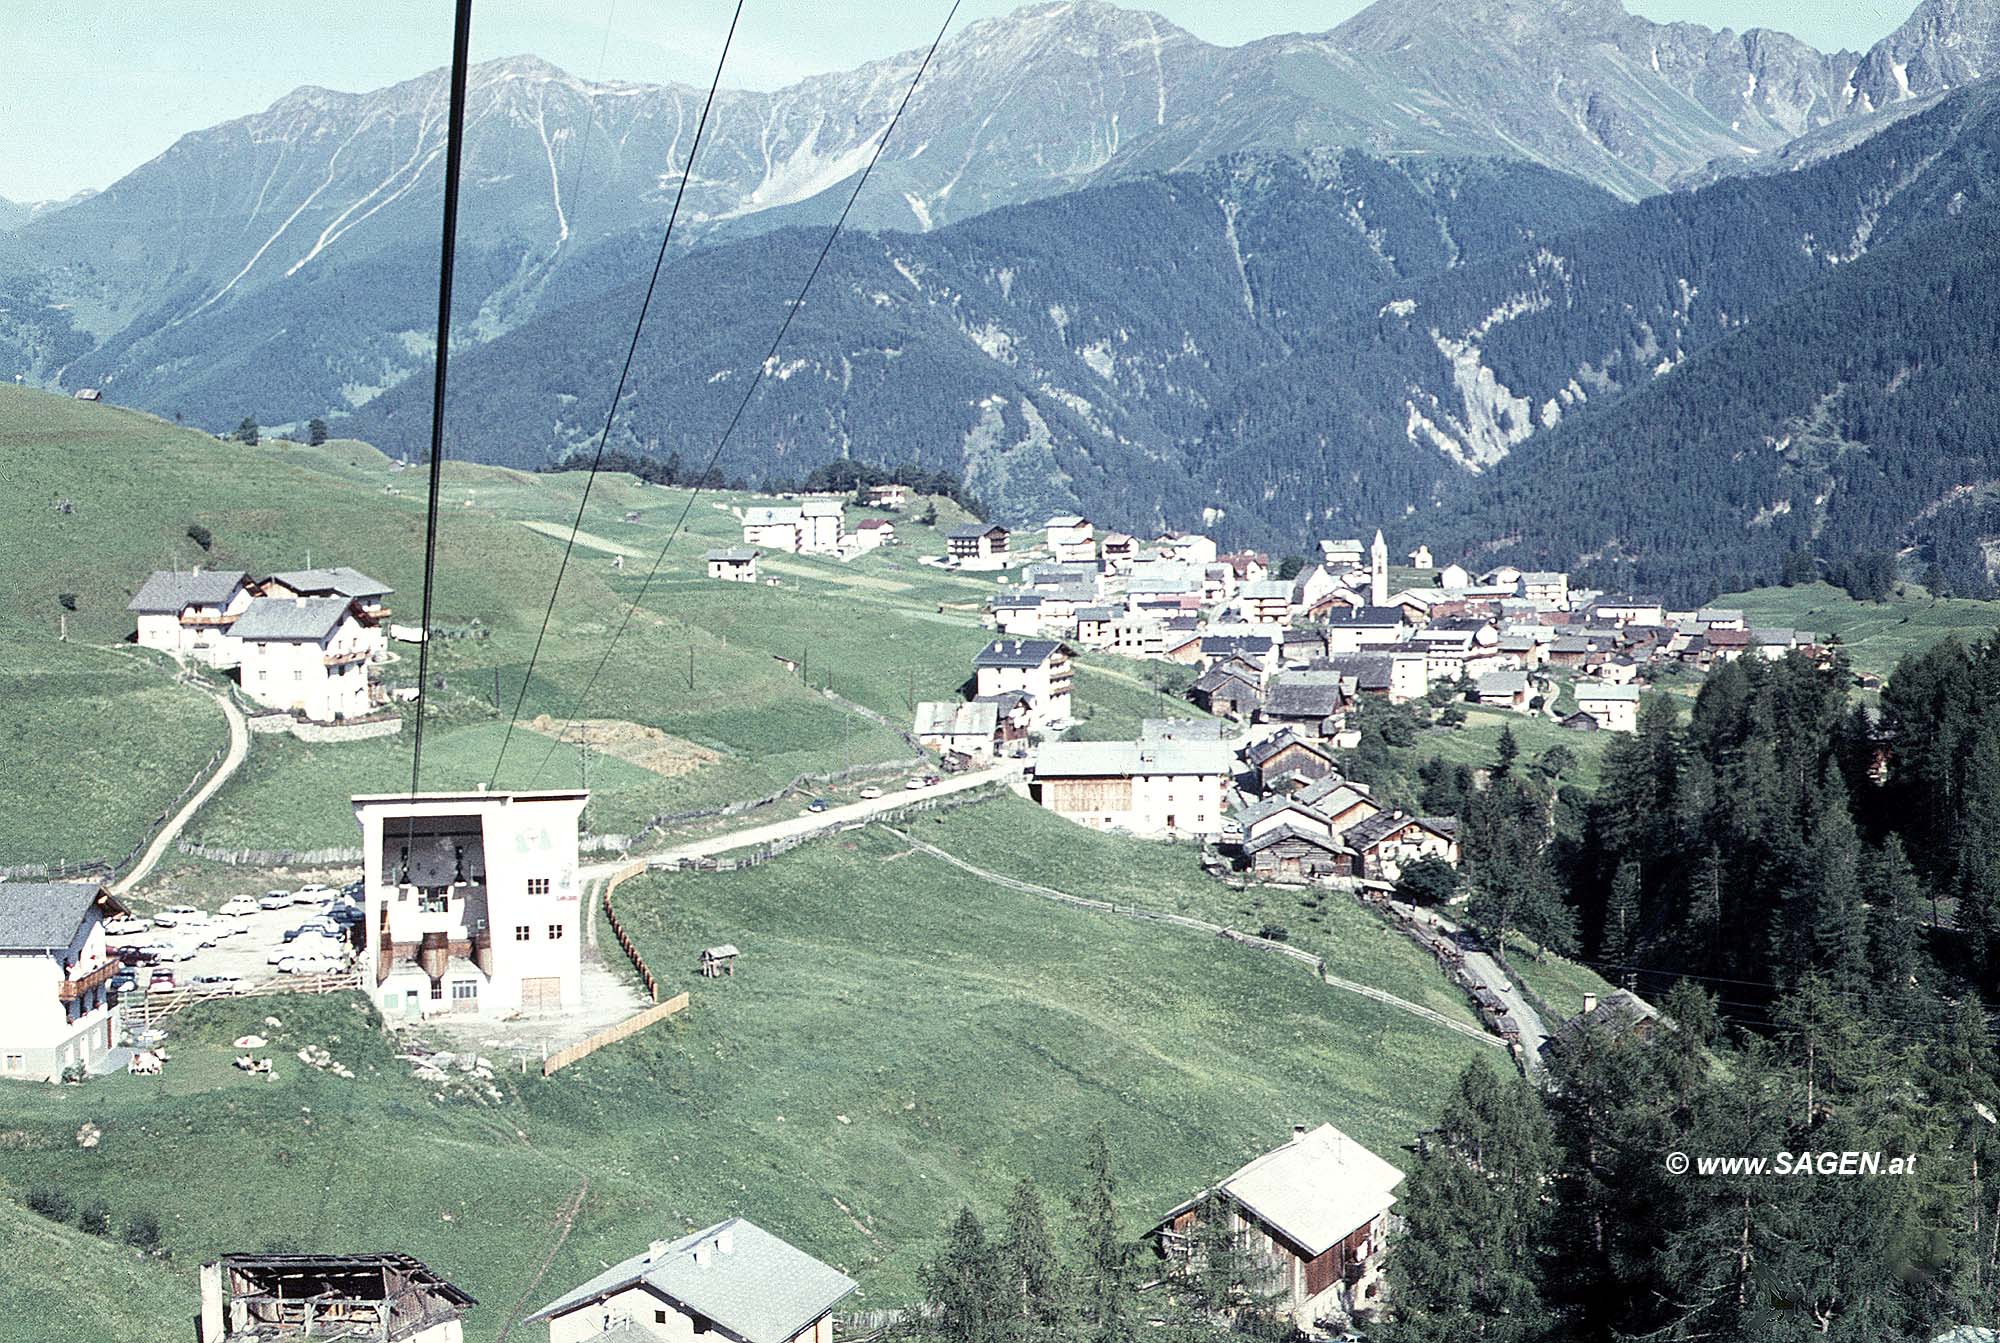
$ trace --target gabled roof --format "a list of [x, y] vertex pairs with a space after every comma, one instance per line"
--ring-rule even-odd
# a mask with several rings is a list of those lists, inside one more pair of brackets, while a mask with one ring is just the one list
[[1379, 691], [1386, 692], [1391, 686], [1393, 660], [1388, 654], [1371, 655], [1347, 655], [1337, 656], [1326, 660], [1329, 668], [1355, 681], [1357, 690]]
[[177, 614], [188, 606], [224, 606], [246, 579], [245, 571], [238, 570], [209, 570], [197, 572], [154, 571], [128, 605], [128, 611], [146, 614]]
[[1140, 735], [1141, 741], [1223, 741], [1227, 724], [1218, 719], [1174, 718], [1147, 718], [1142, 720]]
[[1295, 811], [1329, 825], [1331, 819], [1298, 795], [1286, 796], [1281, 795], [1264, 799], [1236, 813], [1233, 819], [1246, 830], [1269, 817], [1289, 811]]
[[1038, 667], [1066, 646], [1058, 639], [997, 639], [974, 657], [974, 668], [1011, 668], [1023, 669]]
[[1397, 628], [1405, 623], [1403, 607], [1397, 606], [1366, 606], [1357, 608], [1334, 609], [1327, 613], [1326, 620], [1327, 624], [1366, 628]]
[[1343, 831], [1340, 837], [1348, 846], [1358, 851], [1368, 848], [1408, 825], [1417, 825], [1448, 840], [1454, 837], [1422, 819], [1399, 811], [1382, 811], [1368, 817]]
[[1213, 1192], [1229, 1197], [1310, 1257], [1317, 1257], [1394, 1204], [1394, 1191], [1404, 1173], [1328, 1123], [1243, 1166], [1219, 1185], [1169, 1212], [1166, 1221], [1200, 1204]]
[[1331, 854], [1340, 854], [1349, 852], [1345, 845], [1324, 832], [1296, 827], [1287, 822], [1262, 833], [1243, 844], [1244, 853], [1253, 854], [1287, 840], [1306, 842]]
[[997, 729], [999, 706], [992, 701], [963, 703], [943, 702], [922, 702], [917, 705], [913, 735], [920, 737], [966, 735], [992, 737]]
[[707, 562], [747, 563], [757, 558], [760, 552], [747, 547], [714, 548], [705, 552], [703, 559]]
[[1479, 696], [1500, 695], [1510, 696], [1529, 692], [1529, 679], [1525, 673], [1517, 670], [1502, 670], [1481, 675], [1476, 682], [1476, 692]]
[[743, 518], [743, 526], [772, 526], [795, 525], [801, 521], [803, 514], [801, 509], [794, 507], [778, 507], [760, 506], [747, 509]]
[[303, 595], [337, 595], [355, 599], [390, 595], [394, 589], [348, 566], [336, 566], [275, 573], [268, 577]]
[[1206, 635], [1201, 640], [1200, 652], [1205, 656], [1251, 655], [1261, 658], [1273, 649], [1276, 641], [1267, 635]]
[[125, 912], [125, 906], [96, 883], [40, 883], [0, 882], [0, 951], [45, 951], [69, 947], [94, 908], [100, 908], [107, 915]]
[[[555, 1317], [640, 1284], [749, 1343], [784, 1343], [856, 1290], [857, 1284], [844, 1274], [738, 1216], [623, 1261], [531, 1315], [523, 1323], [530, 1324]], [[726, 1239], [731, 1248], [722, 1252], [719, 1242]], [[705, 1246], [701, 1263], [695, 1252]]]
[[1620, 701], [1636, 703], [1640, 698], [1640, 690], [1634, 685], [1612, 685], [1577, 683], [1573, 689], [1574, 696], [1579, 705], [1587, 701], [1599, 702]]
[[1337, 712], [1346, 704], [1338, 672], [1288, 672], [1276, 678], [1266, 687], [1263, 711], [1267, 716], [1295, 718], [1325, 718]]
[[1293, 583], [1288, 580], [1259, 580], [1243, 583], [1238, 593], [1245, 600], [1262, 600], [1281, 599], [1289, 601], [1293, 592]]
[[1207, 694], [1221, 689], [1233, 680], [1253, 692], [1260, 690], [1257, 674], [1232, 658], [1219, 661], [1200, 676], [1193, 684], [1192, 689]]
[[1658, 1019], [1658, 1011], [1628, 990], [1620, 989], [1607, 994], [1592, 1011], [1578, 1013], [1564, 1020], [1543, 1043], [1543, 1052], [1557, 1052], [1575, 1045], [1586, 1031], [1600, 1033], [1610, 1039], [1622, 1038], [1644, 1030]]
[[1319, 742], [1302, 736], [1288, 727], [1273, 735], [1251, 745], [1245, 752], [1245, 759], [1253, 765], [1260, 766], [1289, 748], [1296, 747], [1304, 749], [1329, 761], [1333, 759], [1332, 752]]
[[814, 499], [803, 501], [800, 510], [803, 517], [840, 517], [843, 513], [843, 504], [841, 500], [829, 499]]
[[1036, 757], [1035, 772], [1038, 777], [1130, 777], [1140, 775], [1228, 775], [1233, 773], [1234, 754], [1225, 743], [1217, 741], [1149, 740], [1108, 742], [1059, 741], [1044, 743]]
[[1007, 534], [1007, 529], [997, 524], [990, 525], [982, 524], [970, 524], [952, 528], [946, 534], [948, 539], [959, 540], [974, 540], [997, 532], [1003, 536]]
[[352, 603], [345, 597], [280, 598], [255, 598], [229, 628], [230, 636], [253, 641], [321, 640], [332, 633], [349, 612]]

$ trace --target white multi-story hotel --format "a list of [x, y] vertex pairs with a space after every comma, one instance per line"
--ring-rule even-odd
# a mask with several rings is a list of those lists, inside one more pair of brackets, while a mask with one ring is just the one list
[[581, 1002], [579, 823], [588, 795], [585, 791], [476, 792], [360, 796], [351, 800], [363, 837], [366, 945], [362, 965], [375, 1000], [390, 1020], [454, 1011], [498, 1015], [516, 1011], [553, 1012], [575, 1007]]
[[58, 1081], [68, 1066], [94, 1067], [116, 1045], [120, 1030], [119, 1010], [113, 1005], [109, 984], [121, 967], [107, 951], [103, 925], [105, 917], [125, 912], [123, 906], [99, 885], [83, 883], [0, 883], [0, 1077]]

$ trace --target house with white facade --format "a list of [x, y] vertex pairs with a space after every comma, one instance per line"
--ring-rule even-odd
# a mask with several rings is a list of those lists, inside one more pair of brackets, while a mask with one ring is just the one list
[[686, 1343], [709, 1336], [725, 1343], [832, 1343], [832, 1310], [858, 1288], [848, 1276], [739, 1216], [688, 1234], [652, 1242], [645, 1251], [614, 1265], [525, 1318], [523, 1324], [547, 1323], [549, 1343]]
[[394, 1021], [448, 1012], [496, 1015], [574, 1010], [581, 1002], [579, 831], [586, 791], [432, 793], [358, 796], [351, 801], [362, 835], [365, 926], [364, 983], [386, 1017]]
[[89, 1071], [116, 1046], [121, 1027], [119, 1010], [112, 1002], [109, 984], [122, 967], [106, 946], [104, 919], [127, 912], [116, 898], [97, 883], [0, 883], [0, 1078], [60, 1081], [65, 1068], [79, 1065]]
[[1636, 731], [1636, 718], [1640, 697], [1638, 686], [1579, 681], [1574, 687], [1574, 695], [1578, 711], [1589, 715], [1604, 730], [1630, 733]]
[[229, 635], [240, 646], [239, 681], [244, 692], [256, 702], [318, 722], [332, 722], [365, 716], [371, 710], [369, 667], [377, 647], [379, 630], [370, 629], [355, 615], [351, 601], [341, 597], [255, 598], [229, 627]]
[[1552, 571], [1533, 571], [1521, 573], [1518, 582], [1520, 595], [1540, 610], [1567, 610], [1570, 603], [1569, 576], [1566, 572]]
[[284, 597], [344, 598], [351, 603], [372, 663], [385, 662], [387, 655], [386, 623], [391, 611], [385, 600], [394, 593], [391, 587], [348, 566], [275, 573], [254, 586], [258, 596]]
[[1045, 526], [1046, 543], [1054, 559], [1059, 562], [1094, 561], [1098, 559], [1098, 549], [1093, 525], [1087, 520], [1077, 515], [1063, 515], [1049, 519]]
[[861, 521], [853, 532], [848, 534], [845, 544], [848, 549], [856, 553], [867, 552], [895, 542], [895, 524], [889, 519], [872, 518]]
[[788, 553], [797, 553], [802, 549], [803, 513], [799, 507], [755, 506], [747, 509], [742, 516], [742, 542], [744, 546]]
[[1239, 590], [1237, 599], [1245, 621], [1254, 625], [1282, 626], [1290, 622], [1293, 612], [1293, 583], [1287, 580], [1267, 579], [1243, 584]]
[[127, 606], [136, 618], [136, 644], [224, 669], [235, 665], [241, 649], [228, 637], [228, 628], [253, 599], [246, 572], [239, 570], [195, 570], [188, 572], [154, 571]]
[[1249, 1262], [1264, 1270], [1259, 1288], [1275, 1294], [1282, 1317], [1301, 1330], [1319, 1335], [1348, 1325], [1360, 1313], [1381, 1306], [1381, 1266], [1392, 1228], [1392, 1208], [1404, 1173], [1329, 1123], [1314, 1129], [1295, 1127], [1291, 1142], [1253, 1160], [1224, 1180], [1168, 1212], [1151, 1233], [1162, 1257], [1179, 1271], [1198, 1270], [1203, 1218], [1225, 1216], [1228, 1231]]
[[973, 523], [953, 528], [946, 533], [947, 557], [958, 562], [961, 567], [975, 569], [996, 569], [1004, 566], [1009, 548], [1009, 532], [1004, 526]]
[[1144, 836], [1212, 836], [1221, 834], [1229, 781], [1236, 768], [1235, 753], [1222, 741], [1143, 740], [1131, 742], [1046, 742], [1040, 749], [1033, 765], [1034, 795], [1043, 807], [1092, 828], [1125, 831]]
[[845, 536], [843, 503], [840, 499], [815, 498], [806, 500], [800, 508], [799, 531], [799, 551], [803, 553], [824, 554], [835, 554], [840, 551]]
[[1055, 729], [1071, 723], [1071, 696], [1073, 673], [1070, 648], [1061, 641], [1051, 639], [1015, 638], [994, 641], [973, 658], [977, 698], [988, 699], [1018, 691], [1029, 696], [1034, 726], [1043, 729]]
[[755, 583], [758, 577], [756, 564], [762, 553], [747, 546], [709, 549], [703, 556], [709, 578], [724, 581]]
[[959, 754], [981, 764], [990, 762], [995, 754], [999, 721], [999, 705], [994, 701], [922, 702], [916, 708], [912, 734], [921, 745], [942, 755]]

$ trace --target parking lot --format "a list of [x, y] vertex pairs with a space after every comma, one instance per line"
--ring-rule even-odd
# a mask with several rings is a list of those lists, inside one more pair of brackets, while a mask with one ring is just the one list
[[[107, 933], [111, 946], [165, 944], [175, 949], [171, 953], [163, 952], [157, 965], [131, 967], [138, 987], [147, 987], [153, 971], [171, 969], [176, 987], [187, 988], [200, 981], [218, 978], [249, 984], [284, 979], [276, 958], [323, 947], [309, 938], [287, 944], [286, 934], [300, 925], [327, 916], [327, 903], [295, 904], [233, 916], [209, 912], [206, 922], [161, 928], [148, 919], [145, 932]], [[324, 965], [323, 969], [345, 968], [351, 959], [346, 940], [338, 964]]]

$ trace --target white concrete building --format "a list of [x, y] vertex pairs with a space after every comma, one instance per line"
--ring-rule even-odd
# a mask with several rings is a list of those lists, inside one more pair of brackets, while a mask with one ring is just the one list
[[394, 593], [389, 586], [347, 566], [275, 573], [256, 586], [257, 595], [272, 597], [340, 597], [351, 602], [372, 662], [386, 661], [387, 641], [385, 624], [391, 613], [385, 599]]
[[194, 570], [190, 572], [154, 571], [127, 606], [136, 618], [136, 641], [140, 647], [152, 648], [221, 668], [235, 666], [241, 649], [228, 635], [228, 627], [249, 605], [253, 597], [244, 570]]
[[1045, 527], [1046, 542], [1053, 558], [1058, 562], [1095, 561], [1098, 557], [1098, 548], [1092, 523], [1075, 514], [1050, 518]]
[[986, 699], [1017, 691], [1030, 696], [1034, 726], [1043, 730], [1067, 726], [1071, 721], [1071, 692], [1073, 673], [1069, 647], [1057, 639], [996, 639], [975, 657], [976, 697]]
[[703, 557], [709, 579], [756, 584], [758, 577], [756, 564], [761, 553], [747, 546], [709, 549]]
[[839, 552], [845, 535], [843, 505], [840, 499], [807, 499], [800, 508], [799, 531], [799, 549], [802, 553], [835, 554]]
[[1092, 828], [1125, 831], [1144, 836], [1213, 836], [1221, 834], [1229, 782], [1236, 768], [1235, 752], [1222, 741], [1147, 740], [1132, 742], [1045, 742], [1034, 762], [1034, 793], [1042, 806]]
[[239, 681], [245, 693], [257, 702], [322, 723], [365, 716], [371, 709], [368, 668], [379, 642], [379, 630], [369, 630], [354, 613], [351, 601], [341, 597], [286, 598], [255, 598], [229, 628], [230, 637], [240, 646]]
[[579, 825], [588, 794], [582, 791], [478, 792], [357, 796], [351, 801], [363, 836], [365, 923], [364, 983], [388, 1019], [404, 1019], [450, 1011], [499, 1016], [515, 1011], [556, 1012], [581, 1003]]
[[64, 1070], [75, 1064], [91, 1070], [115, 1047], [121, 1028], [118, 1008], [112, 1005], [109, 984], [121, 966], [107, 951], [103, 919], [126, 912], [122, 904], [99, 885], [86, 883], [9, 883], [0, 883], [0, 1078], [60, 1081]]
[[1521, 596], [1541, 610], [1567, 610], [1570, 603], [1569, 576], [1565, 571], [1531, 571], [1520, 574], [1518, 585]]
[[549, 1343], [690, 1343], [698, 1339], [734, 1340], [743, 1343], [832, 1343], [832, 1310], [858, 1287], [844, 1274], [738, 1216], [682, 1237], [654, 1241], [645, 1251], [611, 1267], [527, 1317], [523, 1324], [547, 1323]]
[[1579, 681], [1573, 689], [1578, 710], [1591, 716], [1603, 730], [1631, 733], [1636, 731], [1636, 716], [1640, 698], [1639, 687], [1632, 685], [1616, 685]]
[[795, 554], [802, 549], [803, 518], [802, 509], [795, 507], [758, 506], [746, 509], [742, 519], [742, 541], [745, 546]]

